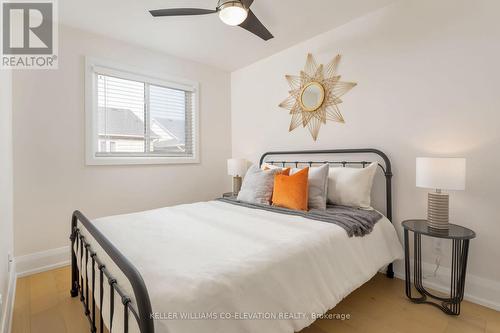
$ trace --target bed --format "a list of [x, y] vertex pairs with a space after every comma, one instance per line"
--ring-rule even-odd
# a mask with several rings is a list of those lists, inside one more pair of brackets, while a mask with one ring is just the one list
[[286, 165], [325, 163], [347, 165], [356, 164], [363, 167], [370, 162], [363, 160], [327, 160], [324, 156], [373, 154], [381, 158], [380, 169], [384, 177], [386, 205], [384, 215], [374, 226], [370, 233], [362, 237], [351, 237], [338, 225], [305, 217], [243, 206], [220, 200], [183, 205], [123, 215], [102, 218], [90, 221], [79, 211], [74, 212], [72, 219], [72, 282], [71, 295], [75, 297], [79, 295], [90, 323], [90, 331], [103, 331], [105, 325], [112, 332], [170, 333], [211, 332], [260, 332], [287, 333], [296, 332], [308, 326], [319, 316], [331, 309], [351, 292], [369, 280], [384, 266], [388, 277], [393, 278], [392, 261], [402, 258], [403, 252], [395, 230], [391, 223], [391, 166], [386, 154], [374, 149], [271, 152], [263, 155], [259, 163]]

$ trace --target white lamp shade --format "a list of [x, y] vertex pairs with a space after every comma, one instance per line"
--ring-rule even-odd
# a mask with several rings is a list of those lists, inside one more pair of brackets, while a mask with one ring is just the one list
[[228, 175], [234, 176], [238, 176], [243, 177], [245, 174], [247, 170], [247, 161], [244, 159], [236, 158], [232, 158], [234, 159], [228, 159], [227, 161]]
[[466, 166], [466, 158], [434, 158], [420, 157], [416, 159], [416, 187], [451, 190], [465, 190]]

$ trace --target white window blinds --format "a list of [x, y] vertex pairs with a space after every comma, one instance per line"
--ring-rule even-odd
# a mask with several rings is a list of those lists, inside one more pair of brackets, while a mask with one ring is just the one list
[[145, 153], [146, 133], [146, 128], [144, 120], [146, 119], [145, 94], [145, 85], [144, 83], [102, 75], [97, 75], [98, 123], [98, 153], [102, 155], [120, 153]]
[[181, 88], [177, 85], [159, 84], [154, 81], [127, 78], [101, 72], [96, 70], [95, 75], [96, 79], [97, 113], [97, 124], [96, 157], [116, 156], [137, 157], [194, 157], [195, 149], [195, 91]]

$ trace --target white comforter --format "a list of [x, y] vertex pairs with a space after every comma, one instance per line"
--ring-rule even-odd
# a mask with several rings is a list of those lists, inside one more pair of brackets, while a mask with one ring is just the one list
[[[336, 225], [293, 216], [242, 207], [217, 201], [211, 201], [159, 209], [137, 213], [97, 219], [93, 221], [97, 227], [140, 271], [149, 292], [153, 310], [161, 319], [155, 321], [155, 333], [184, 333], [215, 332], [222, 333], [249, 332], [289, 333], [300, 330], [314, 322], [313, 314], [322, 314], [332, 308], [352, 291], [370, 279], [378, 270], [394, 260], [402, 258], [402, 248], [392, 224], [385, 218], [377, 223], [372, 233], [366, 236], [349, 238], [344, 230]], [[113, 331], [121, 331], [123, 316], [119, 305], [113, 321]], [[118, 282], [133, 295], [121, 272], [114, 270]], [[238, 317], [255, 319], [225, 320], [197, 319], [208, 316], [213, 318]], [[110, 267], [110, 262], [92, 239], [92, 246]], [[108, 307], [106, 301], [103, 307], [106, 323], [109, 328]], [[262, 318], [267, 316], [286, 316], [281, 320]], [[190, 316], [191, 320], [174, 320], [182, 316]], [[132, 331], [136, 328], [135, 321], [130, 319]]]

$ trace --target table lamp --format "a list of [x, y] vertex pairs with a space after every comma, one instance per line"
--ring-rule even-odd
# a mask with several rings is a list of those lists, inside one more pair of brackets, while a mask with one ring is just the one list
[[437, 191], [428, 193], [428, 226], [435, 229], [444, 230], [449, 229], [449, 195], [441, 190], [465, 190], [466, 158], [436, 158], [420, 157], [416, 159], [416, 186], [423, 188], [431, 188]]
[[247, 162], [245, 159], [237, 158], [227, 159], [228, 176], [229, 175], [233, 176], [232, 187], [233, 185], [233, 195], [237, 195], [241, 188], [242, 182], [242, 178], [247, 170]]

